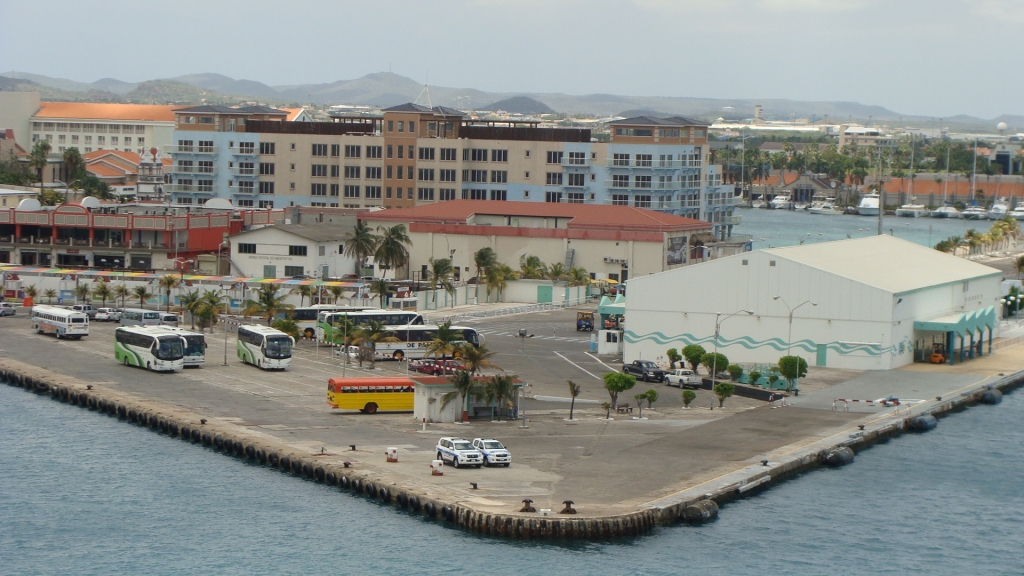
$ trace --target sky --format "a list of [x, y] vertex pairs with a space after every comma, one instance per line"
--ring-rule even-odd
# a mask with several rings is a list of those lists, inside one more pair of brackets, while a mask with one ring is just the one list
[[26, 2], [0, 0], [0, 71], [21, 71], [88, 82], [107, 77], [133, 82], [209, 71], [275, 85], [333, 82], [388, 70], [434, 85], [497, 91], [850, 101], [883, 106], [901, 114], [946, 117], [962, 113], [990, 119], [1004, 113], [1024, 115], [1020, 45], [1016, 41], [1024, 23], [1024, 0], [330, 0], [176, 0], [169, 2], [54, 0]]

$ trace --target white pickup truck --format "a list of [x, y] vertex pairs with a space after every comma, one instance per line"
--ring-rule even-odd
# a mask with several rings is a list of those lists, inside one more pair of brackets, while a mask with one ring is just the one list
[[674, 369], [666, 374], [665, 381], [666, 385], [682, 388], [699, 388], [702, 383], [702, 379], [689, 369]]

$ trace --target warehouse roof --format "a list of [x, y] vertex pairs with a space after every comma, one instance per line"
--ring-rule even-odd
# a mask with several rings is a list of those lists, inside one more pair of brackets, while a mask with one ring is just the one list
[[343, 240], [346, 232], [348, 228], [342, 226], [327, 224], [285, 224], [281, 225], [271, 225], [242, 232], [235, 237], [253, 233], [263, 230], [274, 229], [289, 233], [306, 239], [315, 242], [330, 242]]
[[1003, 274], [1000, 270], [908, 241], [886, 235], [871, 237], [787, 247], [766, 249], [766, 253], [840, 276], [896, 294], [900, 294], [934, 286]]

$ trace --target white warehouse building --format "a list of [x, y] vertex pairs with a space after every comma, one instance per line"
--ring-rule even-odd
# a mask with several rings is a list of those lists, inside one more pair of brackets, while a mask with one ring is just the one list
[[810, 365], [881, 371], [931, 359], [932, 352], [941, 352], [946, 362], [954, 363], [991, 352], [992, 338], [998, 327], [1002, 271], [890, 236], [874, 237], [754, 251], [628, 280], [624, 360], [663, 358], [667, 349], [697, 343], [712, 352], [718, 327], [718, 349], [734, 363], [776, 363], [790, 348]]

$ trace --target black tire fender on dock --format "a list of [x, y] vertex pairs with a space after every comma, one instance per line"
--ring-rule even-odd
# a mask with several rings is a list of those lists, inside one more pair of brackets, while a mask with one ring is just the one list
[[909, 424], [910, 429], [919, 432], [931, 431], [937, 427], [937, 419], [930, 414], [925, 414], [913, 418]]
[[683, 511], [683, 520], [689, 523], [702, 523], [713, 519], [718, 516], [719, 508], [716, 502], [709, 499], [705, 499], [691, 504], [685, 507]]
[[1001, 403], [1003, 399], [1003, 393], [998, 389], [993, 387], [984, 392], [980, 398], [980, 402], [984, 404], [993, 405]]
[[164, 433], [168, 433], [169, 429], [169, 425], [167, 419], [163, 417], [158, 417], [158, 427], [160, 432]]
[[98, 407], [98, 401], [96, 397], [88, 394], [87, 399], [87, 404], [89, 409], [94, 410]]
[[841, 447], [832, 449], [823, 452], [820, 459], [822, 464], [832, 467], [837, 467], [851, 463], [854, 459], [855, 455], [852, 449], [848, 447]]
[[223, 449], [225, 444], [222, 436], [218, 434], [213, 439], [213, 443], [216, 449]]
[[191, 427], [183, 423], [180, 427], [180, 434], [182, 439], [186, 441], [190, 441], [191, 439], [192, 431]]
[[267, 460], [268, 464], [272, 467], [277, 467], [280, 463], [280, 457], [279, 453], [275, 452], [271, 452], [267, 454]]
[[127, 407], [123, 404], [118, 404], [117, 409], [117, 413], [119, 418], [126, 419], [127, 417]]
[[320, 482], [324, 482], [326, 474], [324, 468], [321, 466], [316, 466], [313, 470], [313, 476], [316, 480]]
[[251, 460], [256, 458], [256, 451], [255, 447], [247, 443], [244, 448], [244, 452], [247, 458]]
[[396, 499], [398, 503], [401, 508], [407, 508], [409, 503], [409, 497], [405, 492], [401, 492], [397, 495]]
[[235, 440], [233, 443], [233, 450], [235, 455], [240, 457], [245, 454], [245, 445], [239, 440]]
[[255, 450], [255, 457], [258, 462], [262, 464], [266, 463], [267, 459], [267, 455], [265, 451], [261, 448]]
[[74, 390], [70, 390], [68, 396], [69, 403], [73, 405], [77, 405], [79, 400], [79, 396], [78, 392]]
[[161, 421], [164, 419], [157, 414], [150, 414], [148, 418], [148, 422], [151, 429], [155, 430], [159, 430]]
[[360, 492], [363, 486], [362, 482], [359, 478], [355, 478], [351, 480], [351, 487], [354, 492]]
[[111, 399], [107, 404], [106, 412], [111, 416], [116, 417], [117, 415], [117, 403]]
[[33, 389], [34, 380], [29, 376], [22, 376], [21, 381], [21, 387], [28, 389]]
[[103, 398], [100, 398], [97, 402], [97, 410], [100, 412], [106, 412], [107, 410], [107, 400]]
[[199, 429], [193, 428], [191, 431], [191, 439], [193, 443], [200, 443], [202, 440], [202, 433]]
[[421, 504], [419, 498], [414, 495], [408, 498], [408, 506], [410, 510], [417, 512], [421, 511]]
[[211, 446], [213, 440], [211, 434], [208, 432], [204, 432], [201, 436], [201, 441], [203, 445], [207, 446]]
[[391, 495], [389, 490], [385, 487], [381, 487], [378, 492], [378, 495], [381, 501], [387, 503], [391, 502]]
[[338, 477], [335, 471], [328, 471], [325, 476], [325, 483], [332, 486], [337, 485], [338, 481]]
[[178, 437], [180, 432], [179, 424], [175, 421], [170, 421], [168, 425], [168, 430], [170, 435], [174, 437]]
[[314, 474], [314, 470], [311, 463], [306, 462], [302, 464], [301, 470], [303, 475], [307, 478], [312, 478]]
[[338, 485], [343, 489], [348, 489], [350, 486], [350, 481], [348, 477], [344, 475], [340, 477], [338, 481]]
[[302, 473], [303, 467], [303, 463], [301, 459], [297, 457], [293, 457], [291, 463], [291, 472], [297, 475]]
[[38, 393], [43, 394], [49, 393], [50, 387], [48, 383], [40, 381], [36, 381], [34, 386], [34, 390]]
[[292, 465], [291, 458], [287, 455], [285, 455], [280, 457], [279, 461], [280, 465], [280, 469], [285, 472], [289, 472], [291, 469], [291, 463]]
[[433, 518], [436, 516], [436, 509], [433, 503], [428, 501], [423, 505], [423, 509], [425, 513], [428, 517]]
[[441, 515], [443, 519], [448, 521], [452, 521], [454, 517], [454, 512], [451, 506], [447, 505], [443, 505], [441, 509]]
[[371, 498], [376, 497], [377, 493], [377, 489], [375, 485], [371, 482], [366, 482], [364, 489], [365, 494]]

